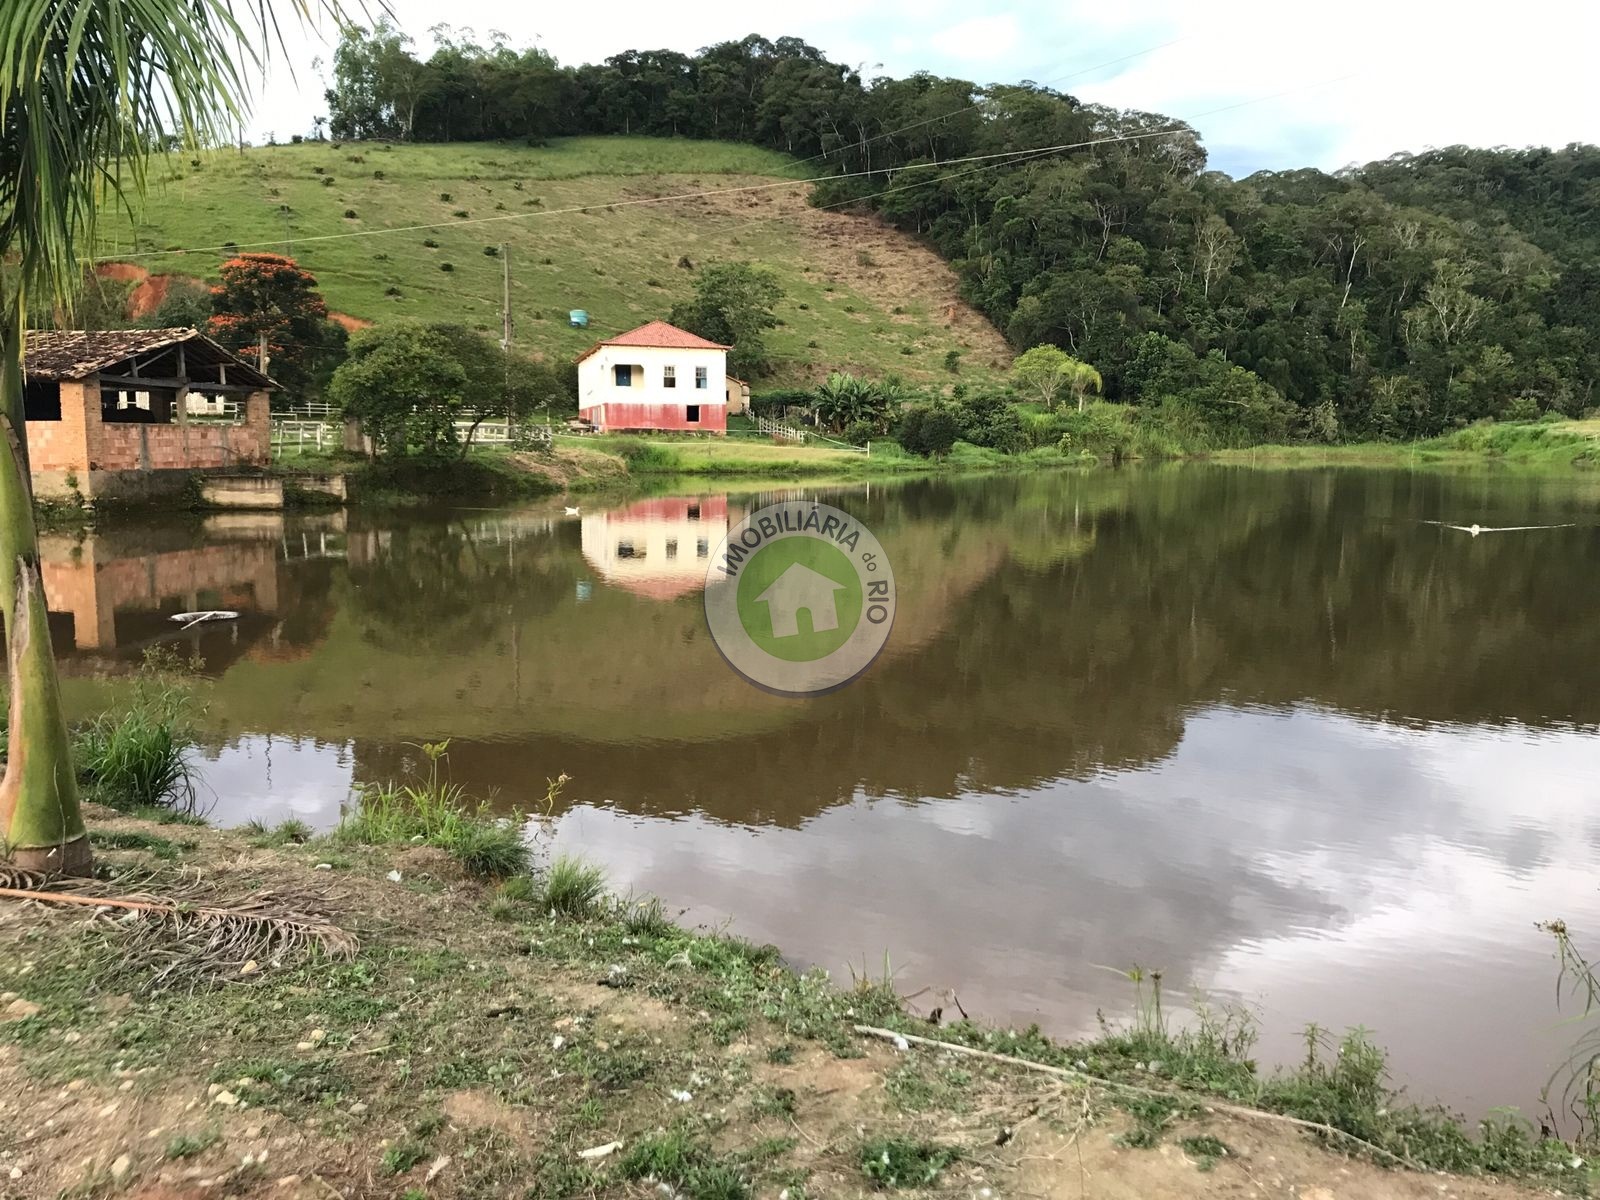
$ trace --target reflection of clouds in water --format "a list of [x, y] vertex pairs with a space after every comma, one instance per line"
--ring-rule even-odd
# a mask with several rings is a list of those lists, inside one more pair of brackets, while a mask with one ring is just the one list
[[971, 795], [919, 805], [858, 799], [793, 829], [643, 820], [581, 807], [561, 820], [559, 842], [605, 860], [617, 885], [655, 892], [709, 924], [733, 918], [735, 929], [839, 972], [848, 962], [877, 971], [887, 950], [903, 987], [953, 986], [969, 1009], [1006, 1022], [1038, 1019], [1061, 1034], [1091, 1031], [1095, 1009], [1126, 1011], [1127, 984], [1095, 965], [1163, 967], [1174, 999], [1196, 986], [1258, 1002], [1268, 1018], [1268, 1057], [1294, 1057], [1293, 1028], [1313, 1018], [1336, 1028], [1365, 1021], [1403, 1050], [1396, 1066], [1426, 1069], [1427, 1092], [1470, 1107], [1534, 1099], [1552, 1058], [1552, 961], [1533, 921], [1561, 914], [1580, 928], [1600, 928], [1586, 838], [1600, 791], [1600, 739], [1578, 733], [1450, 727], [1417, 730], [1378, 725], [1307, 707], [1291, 713], [1217, 708], [1192, 715], [1174, 756], [1150, 768], [1054, 783], [1014, 796]]
[[302, 820], [319, 832], [334, 828], [353, 785], [353, 756], [347, 743], [325, 743], [306, 738], [248, 735], [219, 747], [207, 747], [202, 751], [200, 800], [210, 823], [227, 828], [255, 819], [269, 826], [291, 818]]

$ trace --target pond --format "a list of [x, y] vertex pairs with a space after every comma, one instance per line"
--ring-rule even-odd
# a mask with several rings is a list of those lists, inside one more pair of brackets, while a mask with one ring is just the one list
[[[605, 863], [614, 887], [662, 896], [672, 913], [780, 945], [793, 961], [894, 979], [926, 1009], [953, 993], [973, 1015], [1075, 1036], [1129, 1012], [1128, 966], [1162, 970], [1168, 999], [1246, 1004], [1260, 1018], [1263, 1060], [1295, 1060], [1302, 1025], [1370, 1028], [1412, 1095], [1477, 1114], [1508, 1103], [1530, 1112], [1574, 1033], [1556, 1010], [1553, 948], [1534, 922], [1562, 916], [1580, 939], [1600, 944], [1600, 515], [1600, 480], [1348, 470], [1264, 471], [1196, 466], [667, 496], [594, 504], [396, 514], [228, 515], [45, 539], [53, 631], [73, 715], [90, 714], [152, 644], [198, 654], [207, 677], [201, 789], [218, 823], [297, 818], [327, 829], [356, 786], [413, 770], [417, 743], [449, 737], [450, 776], [507, 808], [541, 803], [550, 776], [572, 777], [556, 807], [557, 842]], [[868, 526], [893, 562], [898, 604], [888, 645], [862, 677], [830, 695], [794, 700], [756, 689], [728, 666], [709, 638], [699, 589], [728, 526], [767, 502], [820, 498]], [[171, 613], [237, 608], [240, 620], [175, 632]], [[1477, 536], [1428, 521], [1495, 526], [1567, 525]]]

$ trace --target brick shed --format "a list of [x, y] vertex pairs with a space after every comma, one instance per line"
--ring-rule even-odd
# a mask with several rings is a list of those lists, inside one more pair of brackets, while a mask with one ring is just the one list
[[267, 464], [270, 456], [269, 393], [275, 386], [267, 376], [191, 327], [150, 330], [90, 331], [31, 331], [27, 336], [24, 370], [26, 428], [34, 490], [42, 498], [64, 498], [76, 491], [89, 498], [112, 496], [134, 497], [181, 488], [193, 473]]

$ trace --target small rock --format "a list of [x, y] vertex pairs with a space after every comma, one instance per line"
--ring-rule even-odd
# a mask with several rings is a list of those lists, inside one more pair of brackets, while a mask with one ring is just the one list
[[314, 1028], [307, 1036], [307, 1040], [313, 1045], [319, 1045], [326, 1039], [327, 1035], [326, 1030], [319, 1028]]
[[8, 1176], [10, 1180], [17, 1180], [23, 1177], [23, 1169], [19, 1166], [13, 1166], [9, 1171]]
[[9, 1002], [4, 1009], [0, 1011], [0, 1020], [11, 1021], [21, 1020], [39, 1014], [42, 1010], [42, 1006], [21, 997], [16, 997]]
[[333, 868], [331, 863], [323, 862], [315, 865], [315, 870], [322, 871], [326, 870], [331, 871]]
[[894, 1047], [900, 1051], [908, 1051], [910, 1047], [909, 1041], [902, 1036], [896, 1035], [893, 1040]]
[[130, 1155], [122, 1154], [112, 1162], [110, 1169], [113, 1181], [120, 1185], [125, 1182], [131, 1172], [132, 1166]]
[[552, 1049], [559, 1051], [565, 1043], [565, 1038], [559, 1034], [552, 1037]]
[[238, 1097], [231, 1091], [221, 1090], [213, 1097], [213, 1103], [220, 1105], [229, 1107], [237, 1105], [239, 1101]]
[[69, 1031], [63, 1035], [62, 1040], [64, 1044], [74, 1044], [80, 1041], [82, 1037], [81, 1033], [77, 1031]]
[[66, 1090], [73, 1093], [81, 1091], [86, 1085], [86, 1080], [80, 1078], [71, 1080], [66, 1086]]
[[244, 976], [251, 975], [260, 971], [260, 965], [256, 960], [252, 959], [247, 961], [240, 969], [239, 975]]
[[362, 1102], [356, 1102], [350, 1106], [348, 1111], [352, 1115], [362, 1115], [368, 1111], [368, 1107], [366, 1103]]
[[301, 1177], [297, 1174], [290, 1174], [278, 1178], [275, 1182], [275, 1186], [279, 1188], [284, 1188], [293, 1187], [299, 1184]]
[[668, 1093], [672, 1099], [680, 1103], [687, 1103], [693, 1100], [692, 1093], [685, 1090], [673, 1090]]
[[389, 872], [386, 877], [388, 881], [398, 883], [402, 881], [402, 874], [397, 868]]

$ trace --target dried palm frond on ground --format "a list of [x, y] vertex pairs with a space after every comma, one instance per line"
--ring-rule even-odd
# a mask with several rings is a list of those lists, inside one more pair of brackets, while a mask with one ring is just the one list
[[140, 973], [144, 987], [152, 992], [175, 986], [248, 980], [266, 968], [315, 953], [338, 959], [353, 958], [359, 946], [356, 937], [331, 921], [315, 897], [276, 891], [262, 891], [226, 898], [200, 882], [154, 872], [140, 879], [96, 880], [61, 879], [11, 868], [0, 868], [0, 898], [92, 909], [93, 919], [116, 933], [116, 955], [122, 967]]

